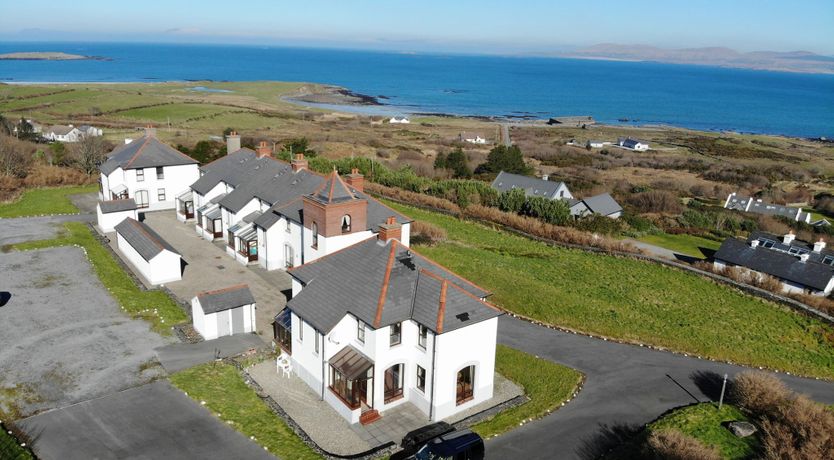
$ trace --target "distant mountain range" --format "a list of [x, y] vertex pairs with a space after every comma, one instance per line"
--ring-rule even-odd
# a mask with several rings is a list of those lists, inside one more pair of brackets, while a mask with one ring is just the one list
[[643, 45], [600, 44], [568, 53], [561, 53], [562, 57], [609, 60], [648, 61], [683, 64], [705, 65], [725, 67], [794, 72], [834, 74], [834, 57], [821, 55], [806, 51], [781, 52], [765, 51], [758, 51], [742, 53], [732, 49], [723, 47], [688, 48], [684, 49], [666, 49]]

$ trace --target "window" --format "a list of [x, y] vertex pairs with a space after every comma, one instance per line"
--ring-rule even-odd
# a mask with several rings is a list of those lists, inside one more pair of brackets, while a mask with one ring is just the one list
[[419, 325], [418, 328], [418, 344], [421, 348], [426, 349], [427, 343], [428, 329], [427, 327], [423, 325]]
[[389, 345], [392, 346], [399, 345], [401, 342], [401, 335], [402, 323], [396, 323], [389, 327], [390, 332]]
[[789, 250], [789, 253], [794, 255], [798, 255], [807, 254], [808, 252], [807, 250], [799, 248], [793, 247], [792, 246]]
[[474, 366], [469, 366], [462, 369], [457, 373], [456, 392], [456, 405], [460, 405], [473, 399], [474, 395]]
[[138, 208], [147, 208], [149, 205], [148, 190], [137, 190], [135, 194], [135, 200]]
[[316, 332], [315, 330], [314, 341], [315, 345], [314, 346], [314, 350], [315, 354], [318, 354], [320, 349], [319, 341], [320, 335], [317, 330]]
[[288, 219], [285, 220], [286, 224], [285, 230], [287, 233], [291, 233], [291, 221]]
[[362, 343], [364, 344], [365, 342], [365, 323], [360, 320], [357, 320], [357, 340]]
[[158, 188], [158, 201], [162, 202], [166, 200], [166, 191], [164, 188], [160, 188], [159, 190]]
[[351, 230], [351, 219], [350, 215], [343, 215], [342, 220], [341, 229], [342, 233], [349, 233]]
[[403, 364], [396, 364], [386, 370], [384, 376], [384, 401], [386, 404], [401, 398], [403, 395], [403, 372], [402, 374]]
[[314, 221], [311, 225], [312, 241], [312, 248], [317, 248], [318, 244], [318, 227], [317, 225]]
[[425, 369], [418, 365], [417, 364], [416, 377], [416, 385], [418, 390], [425, 392], [426, 373]]
[[144, 170], [142, 169], [136, 169], [136, 180], [137, 182], [141, 182], [144, 181]]
[[304, 334], [304, 325], [305, 323], [302, 319], [299, 325], [299, 342], [303, 342]]
[[274, 324], [274, 331], [275, 339], [281, 349], [285, 351], [289, 354], [292, 354], [292, 345], [291, 341], [292, 331], [291, 312], [287, 309], [283, 309], [276, 318]]
[[163, 180], [164, 178], [164, 168], [162, 167], [156, 167], [156, 175], [158, 180]]
[[285, 251], [285, 266], [288, 268], [292, 268], [294, 265], [294, 252], [292, 247], [289, 243], [285, 243], [284, 249]]
[[834, 256], [828, 255], [824, 257], [822, 262], [823, 264], [834, 265]]

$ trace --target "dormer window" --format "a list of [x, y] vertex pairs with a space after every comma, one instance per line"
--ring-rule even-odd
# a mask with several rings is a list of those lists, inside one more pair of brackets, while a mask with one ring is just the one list
[[834, 266], [834, 256], [828, 255], [827, 255], [823, 258], [822, 263], [825, 264], [826, 264]]
[[350, 215], [343, 215], [342, 220], [341, 229], [342, 233], [349, 233], [351, 230], [351, 219]]
[[314, 221], [311, 225], [312, 239], [312, 246], [314, 249], [317, 248], [318, 244], [318, 227], [317, 225]]

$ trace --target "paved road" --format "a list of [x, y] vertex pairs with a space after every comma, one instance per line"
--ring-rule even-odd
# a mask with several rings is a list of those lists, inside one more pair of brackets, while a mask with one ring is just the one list
[[158, 381], [153, 383], [60, 409], [46, 412], [21, 421], [16, 424], [34, 439], [35, 454], [42, 460], [137, 459], [264, 459], [275, 460], [261, 447], [213, 416], [205, 409], [166, 382]]
[[2, 228], [0, 235], [0, 246], [28, 241], [47, 239], [55, 238], [62, 229], [65, 222], [87, 222], [94, 221], [96, 217], [94, 214], [77, 214], [71, 215], [37, 217], [15, 218], [8, 218], [0, 219], [0, 228]]
[[511, 139], [509, 131], [509, 125], [505, 124], [501, 124], [501, 142], [502, 142], [504, 146], [509, 147], [512, 145]]
[[[499, 321], [499, 342], [577, 369], [586, 375], [585, 386], [576, 399], [549, 416], [489, 441], [487, 447], [490, 458], [561, 459], [594, 459], [609, 446], [673, 407], [709, 400], [720, 390], [721, 375], [728, 373], [731, 377], [746, 368], [686, 357], [635, 346], [619, 344], [553, 330], [505, 316]], [[826, 382], [779, 375], [790, 387], [828, 405], [834, 402], [834, 384]]]
[[195, 343], [174, 343], [155, 349], [158, 359], [167, 372], [173, 373], [220, 358], [230, 357], [245, 352], [250, 349], [258, 349], [264, 347], [263, 339], [254, 334], [241, 334]]

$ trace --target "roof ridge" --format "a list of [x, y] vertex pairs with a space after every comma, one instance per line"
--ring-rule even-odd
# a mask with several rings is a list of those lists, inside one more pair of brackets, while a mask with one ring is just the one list
[[148, 237], [148, 239], [156, 245], [157, 245], [160, 250], [166, 250], [165, 246], [152, 234], [144, 227], [148, 224], [144, 224], [132, 218], [128, 217], [126, 220], [131, 222], [131, 225], [133, 225]]
[[504, 310], [494, 305], [487, 301], [476, 296], [462, 287], [458, 285], [454, 282], [447, 279], [424, 268], [420, 270], [427, 275], [434, 278], [439, 281], [444, 282], [442, 281], [448, 282], [449, 285], [458, 290], [464, 294], [476, 300], [497, 311], [503, 312]]
[[248, 289], [248, 284], [244, 283], [241, 283], [227, 287], [208, 291], [204, 291], [197, 293], [197, 297], [200, 297], [210, 295], [214, 295], [235, 290], [245, 289], [244, 288]]
[[438, 334], [443, 334], [443, 324], [445, 317], [446, 301], [446, 297], [448, 286], [448, 281], [444, 278], [441, 284], [441, 289], [438, 310], [436, 325], [436, 329]]
[[374, 327], [379, 329], [381, 322], [382, 316], [389, 283], [390, 283], [390, 277], [396, 252], [396, 245], [392, 245], [390, 250], [383, 281], [377, 306], [376, 314], [374, 322]]
[[357, 242], [333, 252], [325, 255], [314, 260], [304, 263], [304, 264], [287, 269], [287, 272], [291, 272], [297, 269], [313, 264], [330, 257], [343, 252], [358, 245], [366, 242], [373, 239], [377, 239], [377, 236], [372, 235], [367, 238], [363, 240]]
[[131, 158], [125, 165], [125, 167], [130, 167], [135, 160], [136, 160], [151, 138], [152, 137], [146, 134], [144, 137], [145, 140], [142, 143], [142, 144]]
[[411, 251], [433, 265], [443, 270], [453, 274], [460, 279], [471, 286], [484, 292], [488, 295], [486, 296], [492, 295], [492, 292], [479, 286], [473, 282], [469, 280], [458, 274], [454, 271], [431, 259], [410, 247], [406, 247]]

